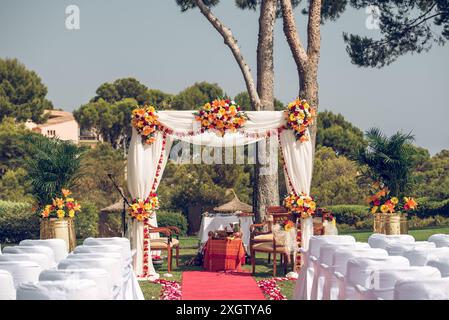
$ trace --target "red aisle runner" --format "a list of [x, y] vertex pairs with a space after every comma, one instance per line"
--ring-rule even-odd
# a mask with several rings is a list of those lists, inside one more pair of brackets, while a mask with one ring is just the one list
[[188, 272], [183, 272], [182, 279], [182, 300], [265, 300], [264, 296], [253, 277], [249, 274], [241, 273], [236, 273], [232, 274], [228, 273], [222, 273], [199, 271], [192, 271]]

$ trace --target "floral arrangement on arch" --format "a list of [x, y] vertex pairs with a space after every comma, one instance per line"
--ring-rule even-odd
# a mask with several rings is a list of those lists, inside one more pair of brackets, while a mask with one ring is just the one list
[[202, 132], [203, 131], [210, 130], [215, 131], [218, 135], [223, 136], [227, 131], [234, 132], [243, 127], [248, 118], [245, 112], [241, 111], [241, 108], [234, 101], [227, 99], [218, 99], [208, 103], [207, 103], [194, 113], [195, 119], [200, 122]]
[[306, 129], [313, 123], [316, 115], [316, 111], [315, 108], [310, 107], [306, 100], [302, 100], [298, 98], [294, 101], [288, 104], [288, 106], [285, 112], [287, 127], [288, 128], [293, 130], [295, 135], [296, 139], [302, 142], [308, 141], [309, 139]]
[[403, 197], [403, 199], [394, 196], [390, 196], [390, 191], [383, 183], [379, 182], [372, 183], [372, 192], [375, 193], [367, 198], [367, 202], [370, 207], [370, 212], [373, 214], [379, 213], [388, 214], [392, 214], [399, 210], [410, 211], [416, 209], [418, 205], [414, 198], [410, 197]]
[[74, 218], [77, 213], [81, 211], [81, 206], [74, 198], [70, 197], [71, 191], [67, 189], [61, 189], [62, 197], [57, 197], [52, 199], [52, 203], [45, 206], [41, 213], [41, 217], [45, 219], [54, 218], [62, 219], [66, 217]]
[[151, 106], [145, 106], [141, 108], [137, 108], [132, 111], [132, 118], [131, 122], [133, 126], [141, 136], [144, 144], [152, 144], [156, 140], [155, 135], [159, 127], [158, 115], [156, 113], [155, 107]]
[[133, 199], [131, 206], [128, 208], [128, 212], [131, 218], [135, 219], [138, 221], [145, 221], [153, 216], [155, 210], [159, 209], [159, 201], [158, 197], [156, 193], [151, 193], [145, 200], [139, 199]]
[[312, 217], [315, 213], [316, 208], [316, 204], [312, 196], [305, 193], [300, 193], [298, 196], [295, 192], [290, 192], [284, 199], [283, 204], [291, 213], [299, 215], [301, 218], [305, 218]]

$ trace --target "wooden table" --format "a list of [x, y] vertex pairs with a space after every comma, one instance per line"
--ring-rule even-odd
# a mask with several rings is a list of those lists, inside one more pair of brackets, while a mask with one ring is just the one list
[[205, 270], [214, 272], [219, 271], [241, 271], [241, 265], [243, 265], [245, 261], [245, 251], [242, 240], [239, 238], [228, 238], [224, 239], [209, 239], [205, 246], [203, 266]]

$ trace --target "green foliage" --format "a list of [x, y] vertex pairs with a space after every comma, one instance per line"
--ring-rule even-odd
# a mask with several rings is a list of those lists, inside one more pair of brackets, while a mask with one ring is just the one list
[[[252, 111], [253, 109], [251, 106], [249, 95], [246, 90], [245, 91], [238, 94], [234, 97], [234, 101], [245, 111]], [[285, 109], [285, 105], [279, 100], [275, 98], [274, 103], [274, 110], [281, 111]]]
[[432, 200], [428, 198], [417, 198], [418, 205], [417, 209], [410, 213], [419, 217], [426, 217], [439, 215], [449, 217], [449, 198], [442, 200]]
[[326, 209], [329, 209], [335, 217], [338, 224], [344, 224], [354, 226], [364, 220], [368, 219], [372, 219], [373, 215], [369, 213], [369, 207], [362, 205], [335, 205], [333, 206], [326, 206]]
[[171, 104], [174, 96], [171, 94], [164, 93], [163, 91], [156, 89], [149, 89], [148, 92], [148, 104], [153, 106], [157, 109], [161, 110], [165, 109], [169, 109], [171, 108]]
[[352, 161], [341, 155], [337, 156], [332, 148], [326, 147], [322, 147], [316, 150], [312, 180], [312, 193], [320, 206], [339, 204], [343, 203], [348, 204], [361, 204], [366, 196], [366, 189], [357, 183], [358, 167]]
[[93, 202], [86, 201], [81, 202], [81, 212], [76, 216], [75, 221], [75, 228], [77, 239], [84, 239], [88, 237], [98, 237], [98, 229], [99, 211]]
[[157, 217], [158, 225], [159, 227], [174, 226], [180, 229], [181, 233], [180, 236], [185, 236], [187, 233], [188, 227], [188, 223], [186, 218], [182, 213], [178, 212], [168, 211], [163, 211], [161, 210], [157, 212]]
[[47, 88], [42, 82], [41, 78], [33, 71], [26, 70], [28, 69], [16, 59], [0, 59], [0, 121], [5, 117], [12, 117], [21, 122], [31, 119], [38, 124], [46, 118], [43, 115], [44, 110], [53, 108], [52, 103], [45, 98], [47, 94]]
[[330, 111], [319, 112], [317, 119], [317, 131], [316, 142], [317, 146], [323, 146], [330, 147], [336, 151], [340, 155], [348, 156], [356, 149], [366, 146], [366, 142], [364, 141], [363, 132], [345, 119], [341, 114], [335, 114]]
[[29, 149], [33, 154], [31, 158], [26, 162], [26, 169], [28, 173], [32, 193], [36, 200], [39, 207], [51, 203], [52, 197], [61, 196], [61, 188], [71, 189], [74, 185], [80, 176], [80, 166], [83, 150], [71, 142], [55, 139], [51, 139], [41, 136], [36, 136], [27, 138]]
[[215, 99], [225, 97], [224, 91], [217, 84], [213, 84], [205, 82], [199, 82], [185, 89], [175, 96], [172, 103], [172, 108], [176, 110], [194, 110], [202, 105]]
[[147, 104], [149, 99], [148, 88], [144, 85], [134, 78], [124, 78], [113, 81], [113, 83], [105, 83], [100, 86], [96, 92], [96, 96], [91, 100], [94, 102], [101, 100], [103, 100], [111, 104], [112, 104], [121, 100], [129, 98], [134, 99], [139, 105], [143, 105]]
[[405, 134], [398, 132], [390, 137], [385, 136], [378, 128], [373, 128], [367, 131], [366, 138], [369, 146], [359, 148], [354, 154], [353, 159], [361, 165], [367, 168], [363, 176], [368, 177], [374, 181], [379, 181], [384, 183], [389, 189], [392, 195], [401, 198], [408, 195], [406, 192], [410, 191], [412, 180], [413, 157], [416, 151], [411, 144], [413, 140], [413, 136], [409, 134]]
[[426, 161], [422, 161], [416, 170], [415, 175], [417, 184], [414, 188], [417, 196], [422, 197], [428, 197], [435, 200], [440, 199], [449, 199], [449, 150], [443, 150]]
[[20, 168], [13, 170], [8, 170], [0, 179], [0, 199], [12, 201], [17, 202], [26, 202], [30, 203], [33, 202], [33, 198], [30, 192], [30, 185], [28, 180], [28, 176], [26, 170], [22, 168]]
[[0, 200], [0, 242], [5, 243], [17, 243], [25, 239], [39, 238], [39, 219], [32, 209], [31, 204], [27, 203], [6, 201]]

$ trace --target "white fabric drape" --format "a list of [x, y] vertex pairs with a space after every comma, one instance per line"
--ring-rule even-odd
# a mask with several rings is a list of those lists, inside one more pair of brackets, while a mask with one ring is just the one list
[[[134, 128], [128, 155], [128, 187], [132, 197], [145, 199], [153, 188], [155, 192], [160, 179], [155, 180], [158, 163], [160, 167], [159, 178], [163, 173], [169, 154], [173, 139], [178, 139], [193, 144], [214, 147], [222, 147], [241, 146], [260, 141], [269, 137], [276, 136], [280, 131], [280, 138], [286, 169], [290, 182], [286, 185], [297, 192], [309, 193], [312, 173], [312, 146], [310, 141], [303, 142], [297, 141], [292, 131], [287, 129], [282, 129], [285, 124], [285, 116], [283, 111], [247, 111], [248, 119], [244, 127], [237, 133], [226, 133], [222, 138], [213, 132], [201, 132], [200, 127], [193, 114], [193, 110], [188, 111], [159, 111], [158, 115], [163, 131], [156, 134], [156, 141], [150, 145], [144, 145], [140, 136]], [[132, 242], [132, 248], [136, 250], [134, 269], [137, 275], [142, 274], [143, 246], [143, 224], [133, 221], [131, 234]], [[309, 220], [304, 224], [307, 229], [303, 231], [302, 243], [307, 247], [309, 238], [314, 232], [309, 228], [311, 224]], [[156, 274], [150, 258], [149, 260], [149, 274]], [[162, 165], [159, 161], [165, 140], [165, 148]], [[150, 223], [156, 225], [156, 216]]]

